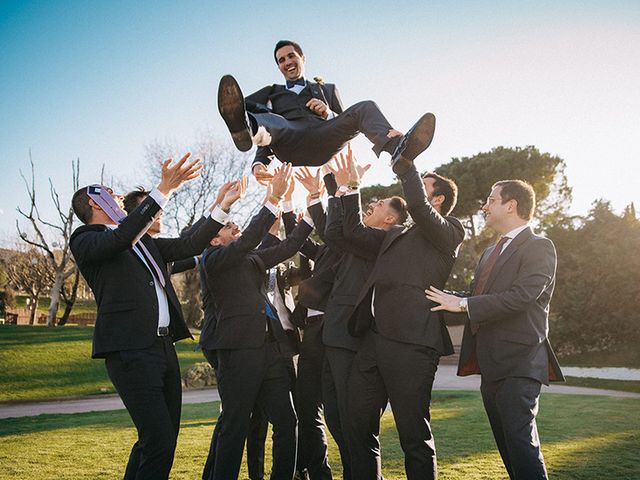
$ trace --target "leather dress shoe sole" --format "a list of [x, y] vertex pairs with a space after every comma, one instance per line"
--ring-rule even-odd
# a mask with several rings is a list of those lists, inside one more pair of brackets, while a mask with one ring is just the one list
[[432, 141], [435, 131], [435, 116], [431, 113], [424, 114], [404, 136], [392, 158], [391, 166], [395, 174], [401, 174], [407, 171], [415, 158], [428, 148]]
[[239, 150], [244, 152], [249, 150], [253, 147], [251, 132], [247, 119], [243, 94], [236, 80], [230, 75], [224, 75], [220, 81], [218, 91], [218, 109], [230, 132], [235, 145]]

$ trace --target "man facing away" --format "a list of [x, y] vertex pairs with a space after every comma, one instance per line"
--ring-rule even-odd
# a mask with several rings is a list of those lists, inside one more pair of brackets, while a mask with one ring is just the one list
[[145, 233], [163, 208], [171, 194], [185, 182], [198, 176], [201, 166], [199, 161], [187, 163], [188, 153], [172, 167], [170, 159], [163, 165], [161, 183], [127, 216], [122, 210], [122, 199], [106, 187], [95, 185], [80, 189], [72, 196], [73, 211], [84, 224], [75, 230], [71, 236], [70, 247], [79, 268], [94, 294], [98, 309], [93, 338], [93, 358], [104, 358], [109, 376], [125, 405], [138, 432], [138, 439], [132, 448], [124, 479], [167, 479], [172, 465], [179, 427], [181, 407], [181, 378], [174, 342], [191, 336], [183, 318], [180, 305], [166, 268], [167, 263], [200, 254], [223, 225], [222, 212], [218, 209], [187, 237], [154, 239]]
[[373, 150], [378, 157], [383, 151], [392, 155], [392, 166], [401, 159], [411, 161], [428, 147], [433, 137], [436, 117], [429, 113], [422, 116], [405, 136], [394, 129], [373, 101], [360, 102], [344, 110], [335, 85], [309, 81], [304, 78], [305, 57], [299, 44], [289, 40], [281, 40], [275, 46], [274, 57], [287, 85], [274, 85], [263, 88], [244, 99], [239, 85], [232, 76], [226, 75], [221, 79], [218, 92], [218, 108], [230, 132], [236, 147], [242, 151], [248, 151], [254, 143], [259, 146], [252, 169], [258, 179], [264, 178], [272, 154], [283, 162], [288, 162], [295, 166], [319, 166], [324, 164], [345, 147], [347, 142], [361, 132], [373, 143]]
[[539, 396], [542, 384], [564, 379], [548, 339], [548, 320], [549, 306], [555, 283], [556, 255], [554, 245], [550, 240], [533, 233], [530, 224], [535, 208], [535, 192], [529, 184], [520, 180], [506, 180], [495, 183], [483, 208], [487, 226], [500, 235], [499, 243], [486, 249], [481, 258], [471, 285], [470, 296], [460, 298], [433, 287], [426, 291], [427, 297], [438, 305], [430, 310], [437, 311], [466, 312], [467, 316], [459, 361], [458, 376], [480, 373], [482, 398], [495, 440], [510, 478], [515, 480], [546, 479], [547, 475], [536, 424]]

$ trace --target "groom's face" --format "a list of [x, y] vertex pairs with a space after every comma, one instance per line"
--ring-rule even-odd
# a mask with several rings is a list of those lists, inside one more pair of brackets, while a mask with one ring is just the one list
[[277, 50], [275, 56], [279, 68], [286, 80], [294, 81], [304, 76], [304, 68], [305, 58], [303, 54], [302, 56], [295, 51], [294, 47], [290, 45], [287, 45]]

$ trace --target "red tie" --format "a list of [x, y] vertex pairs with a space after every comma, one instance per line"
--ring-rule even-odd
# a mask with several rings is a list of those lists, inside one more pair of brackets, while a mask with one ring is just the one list
[[486, 286], [494, 266], [501, 252], [504, 245], [509, 239], [509, 237], [502, 237], [497, 244], [483, 266], [476, 283], [474, 287], [473, 295], [482, 295], [485, 291]]

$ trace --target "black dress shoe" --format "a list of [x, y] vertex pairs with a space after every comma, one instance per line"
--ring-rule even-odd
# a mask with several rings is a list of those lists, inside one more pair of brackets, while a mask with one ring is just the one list
[[433, 138], [435, 130], [435, 116], [431, 113], [425, 113], [404, 136], [392, 156], [391, 163], [392, 169], [397, 175], [401, 175], [410, 169], [415, 158], [428, 148]]
[[235, 145], [240, 151], [248, 151], [253, 147], [251, 130], [248, 121], [243, 94], [236, 80], [230, 75], [224, 75], [220, 81], [218, 92], [218, 109], [230, 132]]

